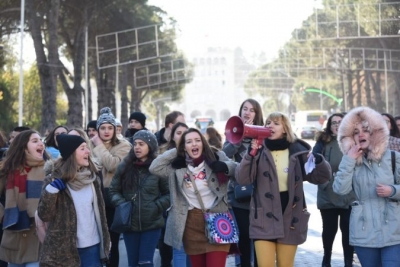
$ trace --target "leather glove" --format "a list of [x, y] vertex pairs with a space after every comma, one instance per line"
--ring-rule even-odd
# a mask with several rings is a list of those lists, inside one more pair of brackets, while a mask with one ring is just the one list
[[209, 167], [215, 172], [219, 172], [228, 173], [229, 170], [227, 165], [225, 165], [227, 164], [221, 161], [215, 161], [211, 163]]
[[66, 185], [63, 179], [57, 178], [56, 178], [49, 184], [52, 186], [55, 188], [56, 188], [61, 191], [66, 189]]
[[177, 169], [186, 168], [187, 166], [185, 159], [182, 157], [178, 157], [176, 158], [171, 162], [171, 166], [175, 169]]
[[313, 155], [315, 159], [315, 164], [318, 164], [322, 162], [322, 158], [319, 154], [315, 153], [313, 153]]

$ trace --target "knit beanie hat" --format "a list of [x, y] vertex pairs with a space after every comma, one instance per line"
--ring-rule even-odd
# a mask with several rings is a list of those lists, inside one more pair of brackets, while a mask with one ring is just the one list
[[66, 160], [69, 156], [73, 154], [76, 149], [83, 143], [86, 141], [80, 136], [65, 134], [61, 134], [56, 136], [56, 139], [58, 144], [58, 148], [63, 159], [64, 160]]
[[116, 118], [115, 117], [116, 126], [118, 126], [122, 127], [122, 124], [120, 120]]
[[150, 153], [154, 153], [157, 151], [158, 147], [158, 145], [157, 140], [154, 134], [147, 130], [139, 130], [139, 131], [135, 133], [132, 139], [132, 144], [137, 139], [143, 140], [148, 145], [150, 149]]
[[109, 107], [105, 107], [100, 110], [100, 115], [98, 119], [97, 120], [97, 124], [96, 129], [98, 130], [101, 125], [105, 123], [107, 123], [111, 124], [115, 127], [116, 127], [116, 123], [115, 118], [110, 108]]
[[131, 114], [129, 118], [129, 122], [133, 119], [134, 119], [139, 122], [142, 126], [144, 129], [146, 121], [146, 117], [143, 113], [139, 112], [134, 112], [132, 113]]
[[98, 129], [96, 128], [97, 124], [97, 120], [93, 120], [88, 123], [86, 129], [87, 127], [87, 130], [90, 128]]

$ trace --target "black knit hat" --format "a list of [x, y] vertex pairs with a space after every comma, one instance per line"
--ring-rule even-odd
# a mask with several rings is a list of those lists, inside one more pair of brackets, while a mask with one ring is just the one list
[[97, 124], [97, 120], [94, 120], [90, 121], [87, 125], [87, 130], [90, 128], [98, 129], [96, 128]]
[[142, 126], [144, 129], [146, 121], [146, 117], [143, 113], [139, 112], [134, 112], [132, 113], [131, 114], [129, 118], [129, 122], [133, 119], [134, 119], [139, 122]]
[[158, 147], [158, 143], [156, 138], [154, 134], [147, 130], [139, 130], [139, 131], [135, 133], [132, 139], [132, 144], [137, 139], [143, 140], [148, 145], [150, 149], [150, 153], [154, 153], [157, 151]]
[[108, 123], [114, 126], [114, 128], [116, 127], [116, 123], [115, 118], [110, 108], [109, 107], [105, 107], [100, 110], [100, 115], [98, 119], [97, 120], [96, 129], [98, 130], [101, 125], [105, 123]]
[[59, 150], [62, 158], [65, 160], [71, 155], [72, 155], [75, 150], [83, 143], [86, 141], [80, 136], [64, 134], [61, 134], [56, 136], [57, 141]]

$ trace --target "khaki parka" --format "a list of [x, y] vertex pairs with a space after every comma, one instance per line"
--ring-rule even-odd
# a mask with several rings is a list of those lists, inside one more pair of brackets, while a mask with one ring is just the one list
[[[48, 227], [42, 248], [40, 259], [40, 267], [80, 267], [80, 260], [77, 247], [77, 220], [74, 203], [71, 195], [68, 189], [59, 192], [54, 194], [49, 193], [45, 188], [53, 179], [49, 174], [45, 179], [41, 197], [39, 202], [38, 211], [38, 215], [43, 222], [48, 222]], [[93, 182], [97, 198], [101, 221], [101, 235], [100, 237], [103, 241], [103, 251], [100, 251], [103, 261], [108, 259], [111, 243], [106, 220], [104, 200], [102, 196], [100, 177]]]

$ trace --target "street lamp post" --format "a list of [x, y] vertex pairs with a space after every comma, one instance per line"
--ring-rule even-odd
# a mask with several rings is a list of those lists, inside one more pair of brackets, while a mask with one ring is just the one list
[[23, 49], [24, 29], [24, 24], [25, 18], [24, 20], [25, 10], [25, 0], [21, 0], [21, 4], [20, 23], [20, 45], [19, 70], [19, 108], [18, 125], [22, 127], [23, 119], [23, 85], [24, 81], [23, 74]]

